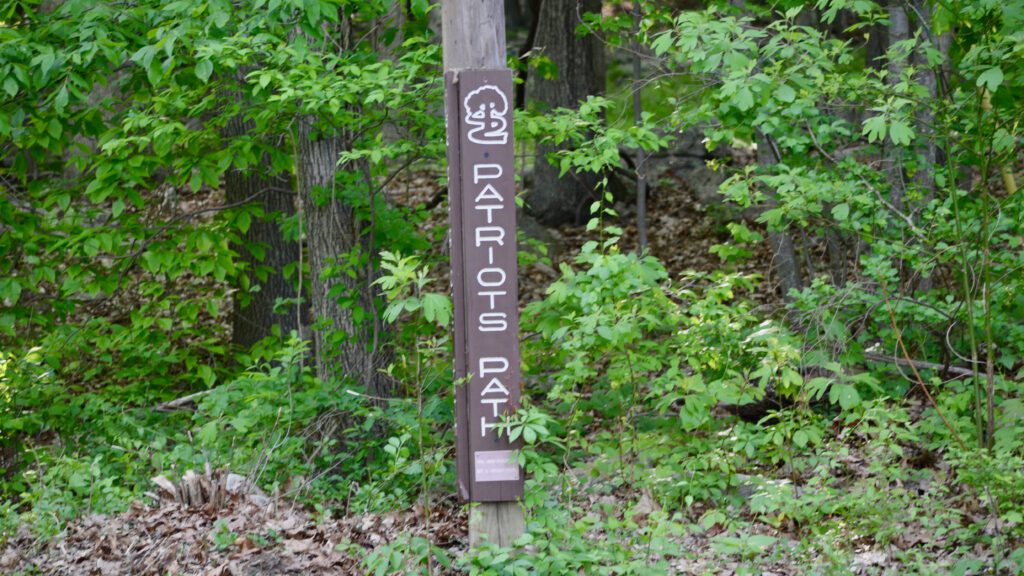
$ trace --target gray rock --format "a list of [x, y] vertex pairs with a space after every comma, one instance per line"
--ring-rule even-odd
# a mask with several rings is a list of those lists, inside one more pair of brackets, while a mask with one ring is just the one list
[[719, 192], [719, 188], [726, 179], [726, 174], [722, 171], [716, 171], [711, 169], [705, 165], [701, 165], [688, 172], [683, 176], [692, 189], [695, 199], [701, 204], [706, 207], [721, 205], [725, 199], [723, 195]]
[[561, 233], [542, 224], [535, 218], [520, 209], [517, 212], [517, 229], [522, 233], [518, 249], [536, 252], [536, 248], [525, 240], [535, 240], [547, 247], [548, 255], [552, 262], [558, 261], [558, 256], [565, 251], [565, 240]]

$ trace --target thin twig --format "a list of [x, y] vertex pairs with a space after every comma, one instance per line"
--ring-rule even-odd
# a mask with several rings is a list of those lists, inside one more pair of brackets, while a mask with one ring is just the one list
[[890, 301], [887, 297], [885, 301], [892, 327], [896, 336], [897, 342], [903, 353], [904, 358], [912, 371], [921, 389], [924, 393], [927, 399], [946, 427], [963, 450], [967, 451], [966, 445], [960, 436], [941, 411], [920, 375], [913, 361], [910, 357], [902, 338], [902, 334], [897, 325], [895, 315]]

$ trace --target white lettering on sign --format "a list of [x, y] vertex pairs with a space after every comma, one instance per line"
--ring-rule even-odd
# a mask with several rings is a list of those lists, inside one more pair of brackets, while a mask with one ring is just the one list
[[503, 312], [495, 312], [491, 313], [482, 313], [479, 315], [480, 325], [479, 329], [483, 332], [504, 332], [507, 328], [507, 324], [506, 320], [507, 314]]
[[477, 275], [477, 281], [480, 286], [487, 287], [493, 287], [502, 286], [505, 282], [507, 277], [505, 271], [501, 268], [491, 267], [480, 269]]
[[495, 393], [500, 394], [507, 396], [509, 393], [508, 389], [504, 386], [498, 378], [492, 378], [481, 394], [484, 396]]
[[473, 166], [474, 176], [474, 184], [478, 184], [483, 179], [495, 179], [500, 178], [503, 174], [503, 167], [499, 164], [476, 164]]
[[457, 90], [457, 99], [447, 98], [447, 116], [459, 121], [459, 137], [455, 168], [449, 175], [457, 193], [457, 213], [453, 213], [453, 232], [457, 230], [459, 253], [453, 253], [453, 278], [457, 287], [456, 343], [459, 347], [456, 376], [467, 379], [456, 406], [460, 424], [464, 422], [469, 431], [460, 435], [460, 481], [467, 483], [472, 501], [509, 501], [522, 496], [521, 474], [516, 457], [519, 441], [511, 441], [501, 428], [501, 420], [518, 405], [520, 394], [516, 212], [510, 71], [461, 70], [461, 76], [448, 75], [447, 90]]
[[476, 451], [475, 456], [475, 465], [477, 481], [512, 481], [519, 480], [520, 471], [517, 459], [517, 450], [495, 450], [493, 451]]
[[[507, 313], [499, 310], [518, 305], [507, 300], [510, 296], [509, 290], [495, 290], [506, 285], [510, 275], [494, 257], [494, 247], [505, 247], [507, 238], [514, 238], [515, 230], [507, 230], [496, 224], [496, 215], [506, 208], [504, 199], [498, 189], [489, 181], [501, 178], [505, 172], [500, 164], [481, 163], [472, 165], [473, 182], [478, 188], [472, 191], [475, 209], [486, 213], [486, 225], [477, 225], [472, 232], [473, 244], [475, 248], [485, 251], [487, 266], [477, 270], [475, 275], [476, 285], [473, 297], [486, 299], [486, 310], [478, 313], [474, 327], [481, 333], [505, 333], [509, 328]], [[491, 409], [480, 416], [480, 436], [485, 438], [494, 433], [504, 409], [510, 402], [510, 392], [506, 381], [510, 366], [507, 358], [500, 357], [480, 358], [478, 375], [483, 379], [492, 376], [481, 392], [477, 401]]]
[[483, 200], [494, 200], [503, 201], [503, 199], [499, 192], [490, 184], [487, 184], [477, 195], [474, 200], [476, 202], [480, 202]]
[[500, 247], [504, 245], [505, 232], [503, 228], [496, 226], [485, 226], [476, 228], [475, 233], [475, 241], [477, 247], [481, 247], [484, 242], [496, 242]]
[[487, 212], [486, 219], [487, 217], [487, 223], [489, 224], [493, 223], [494, 215], [494, 210], [501, 210], [505, 205], [481, 205], [475, 206], [475, 210], [482, 210]]
[[[505, 372], [510, 367], [507, 358], [501, 357], [482, 357], [479, 361], [479, 375], [483, 377], [489, 374]], [[500, 367], [493, 366], [495, 364]]]

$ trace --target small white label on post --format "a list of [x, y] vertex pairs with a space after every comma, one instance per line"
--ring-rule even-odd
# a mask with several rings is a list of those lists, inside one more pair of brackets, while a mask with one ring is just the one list
[[517, 450], [501, 450], [499, 451], [478, 451], [474, 453], [475, 467], [475, 480], [479, 482], [502, 481], [518, 481], [520, 471], [518, 463]]

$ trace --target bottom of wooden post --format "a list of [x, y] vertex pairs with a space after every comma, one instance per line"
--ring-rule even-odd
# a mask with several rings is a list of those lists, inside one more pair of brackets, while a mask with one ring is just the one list
[[504, 547], [508, 547], [525, 532], [524, 510], [519, 502], [485, 502], [474, 505], [470, 510], [469, 531], [470, 547], [476, 547], [484, 541], [492, 542]]

